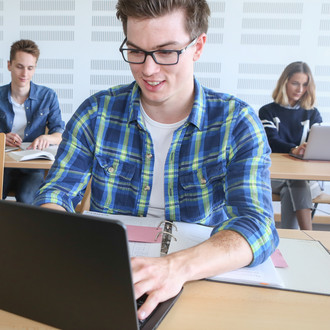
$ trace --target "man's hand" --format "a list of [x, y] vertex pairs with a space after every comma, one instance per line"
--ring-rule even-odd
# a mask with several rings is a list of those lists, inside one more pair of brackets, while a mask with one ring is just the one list
[[62, 134], [57, 132], [54, 132], [56, 133], [41, 135], [35, 139], [27, 149], [37, 149], [42, 150], [48, 148], [50, 144], [58, 144], [60, 143], [62, 138]]
[[303, 143], [299, 146], [291, 149], [291, 154], [298, 155], [302, 155], [300, 156], [304, 155], [307, 145], [307, 143], [305, 142]]
[[42, 135], [40, 136], [34, 140], [31, 144], [27, 149], [31, 149], [35, 150], [36, 149], [41, 150], [45, 149], [49, 147], [50, 143], [49, 135]]
[[136, 257], [131, 259], [131, 263], [133, 272], [133, 279], [135, 294], [137, 299], [145, 293], [147, 293], [148, 297], [144, 304], [138, 309], [138, 318], [142, 320], [149, 316], [159, 303], [167, 300], [179, 293], [185, 281], [181, 273], [182, 270], [176, 268], [176, 264], [171, 255], [158, 258], [150, 258]]
[[245, 266], [251, 263], [253, 259], [253, 253], [247, 241], [239, 233], [228, 230], [223, 230], [215, 234], [204, 242], [196, 246], [170, 254], [166, 256], [157, 258], [150, 258], [136, 257], [131, 259], [135, 295], [137, 299], [144, 294], [148, 294], [148, 298], [138, 311], [138, 315], [139, 319], [145, 319], [159, 303], [167, 300], [178, 294], [184, 284], [189, 281], [202, 279], [213, 276]]
[[19, 147], [21, 145], [22, 141], [21, 137], [17, 134], [11, 132], [6, 134], [6, 145], [8, 146], [15, 147]]

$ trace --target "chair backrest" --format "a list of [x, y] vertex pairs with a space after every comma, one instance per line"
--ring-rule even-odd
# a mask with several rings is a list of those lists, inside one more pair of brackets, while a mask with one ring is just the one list
[[5, 150], [6, 138], [6, 137], [5, 133], [0, 133], [0, 199], [2, 199], [3, 192], [3, 188], [4, 170]]

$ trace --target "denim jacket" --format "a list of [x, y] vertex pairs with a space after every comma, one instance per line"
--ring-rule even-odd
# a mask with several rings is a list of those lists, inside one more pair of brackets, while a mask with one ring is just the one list
[[[23, 142], [33, 142], [34, 139], [45, 133], [46, 125], [49, 130], [48, 135], [56, 132], [63, 133], [65, 124], [61, 117], [61, 113], [57, 96], [54, 90], [44, 86], [37, 85], [32, 82], [30, 84], [30, 91], [29, 96], [24, 103], [24, 105], [26, 112], [27, 124], [25, 128]], [[0, 132], [9, 133], [12, 129], [14, 118], [13, 106], [11, 102], [11, 84], [0, 86]]]

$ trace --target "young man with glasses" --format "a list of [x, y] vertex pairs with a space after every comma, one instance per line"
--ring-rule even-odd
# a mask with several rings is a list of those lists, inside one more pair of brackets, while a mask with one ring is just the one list
[[131, 85], [115, 87], [92, 96], [83, 103], [68, 124], [57, 157], [46, 184], [40, 191], [35, 204], [72, 211], [81, 199], [88, 180], [92, 176], [91, 211], [141, 216], [156, 216], [169, 220], [203, 224], [215, 227], [211, 238], [198, 246], [159, 258], [132, 258], [132, 267], [136, 298], [148, 292], [148, 298], [138, 311], [139, 319], [147, 317], [160, 301], [164, 301], [178, 293], [185, 282], [200, 279], [248, 265], [257, 265], [269, 257], [278, 244], [278, 237], [273, 220], [269, 174], [270, 151], [262, 126], [254, 112], [247, 104], [231, 96], [215, 92], [202, 86], [194, 77], [194, 62], [200, 58], [206, 41], [209, 11], [206, 0], [119, 0], [117, 4], [117, 15], [122, 21], [126, 38], [120, 47], [124, 60], [129, 63], [135, 80]]

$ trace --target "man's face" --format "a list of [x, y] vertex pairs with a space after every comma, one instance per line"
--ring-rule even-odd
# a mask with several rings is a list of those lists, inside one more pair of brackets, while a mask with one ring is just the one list
[[32, 55], [22, 51], [18, 51], [16, 55], [12, 62], [8, 61], [8, 69], [11, 73], [12, 82], [12, 86], [22, 88], [30, 86], [30, 82], [35, 72], [36, 65], [37, 59]]
[[[132, 74], [142, 90], [142, 100], [145, 106], [149, 105], [152, 106], [162, 105], [169, 102], [169, 104], [177, 104], [182, 98], [186, 98], [191, 96], [193, 92], [193, 64], [200, 56], [199, 46], [195, 45], [188, 48], [184, 53], [180, 55], [179, 62], [175, 65], [160, 65], [156, 63], [151, 56], [147, 56], [145, 63], [141, 64], [130, 64]], [[192, 41], [188, 33], [185, 28], [185, 17], [183, 11], [176, 11], [172, 13], [158, 18], [140, 20], [130, 17], [128, 18], [127, 27], [127, 48], [139, 49], [147, 51], [162, 50], [180, 50], [186, 47]]]

